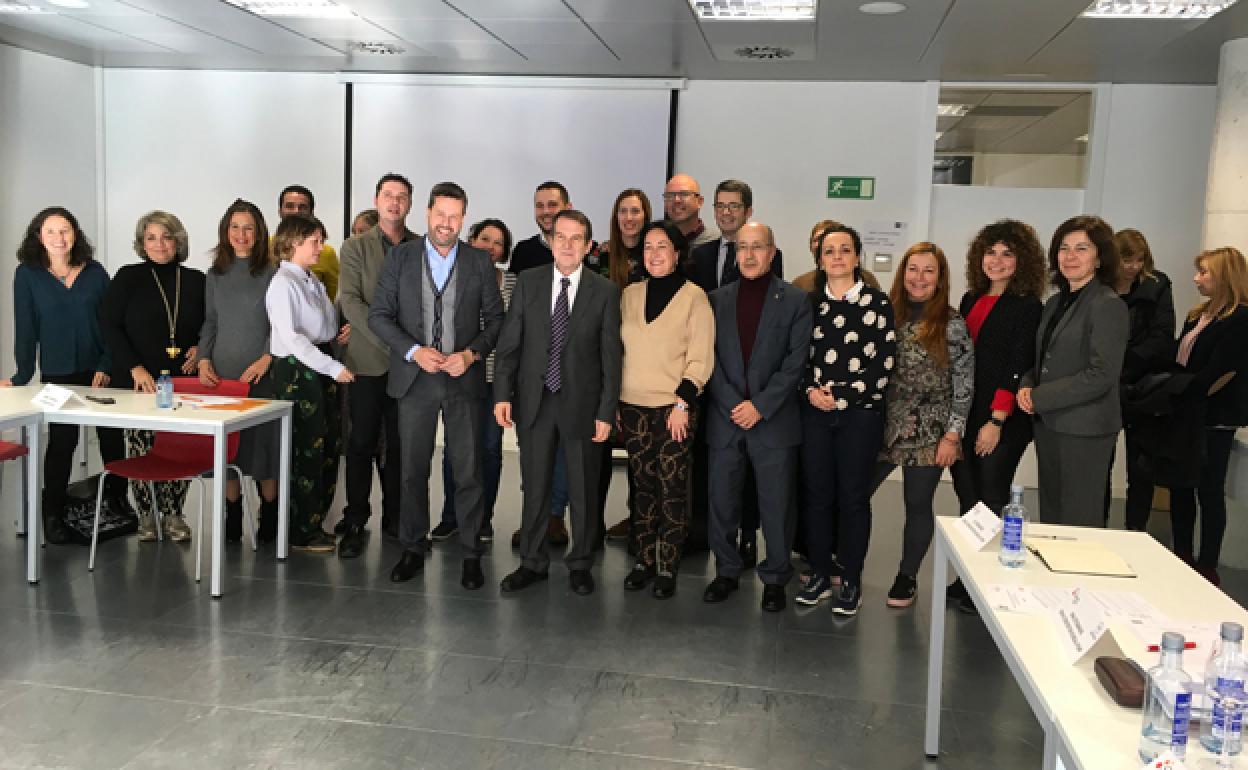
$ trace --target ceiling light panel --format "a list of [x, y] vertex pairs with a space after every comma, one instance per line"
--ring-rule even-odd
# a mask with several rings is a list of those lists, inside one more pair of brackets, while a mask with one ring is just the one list
[[702, 20], [729, 20], [808, 21], [816, 18], [816, 0], [689, 0], [689, 4], [697, 17]]
[[959, 104], [938, 104], [937, 117], [963, 117], [969, 112], [971, 105]]
[[323, 19], [343, 19], [354, 18], [355, 14], [350, 8], [329, 0], [226, 0], [229, 4], [259, 16], [276, 17]]
[[47, 12], [45, 9], [28, 3], [6, 2], [0, 0], [0, 13], [25, 14], [38, 14]]
[[1193, 20], [1203, 20], [1211, 17], [1235, 4], [1236, 0], [1096, 0], [1083, 12], [1082, 16], [1092, 18], [1129, 19]]

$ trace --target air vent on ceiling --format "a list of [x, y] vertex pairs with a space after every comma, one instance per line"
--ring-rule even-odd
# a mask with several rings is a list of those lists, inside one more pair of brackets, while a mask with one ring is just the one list
[[371, 55], [397, 55], [405, 53], [405, 49], [395, 44], [384, 42], [352, 42], [349, 47], [353, 53], [357, 53]]
[[762, 61], [769, 60], [781, 60], [793, 57], [796, 53], [791, 49], [781, 46], [769, 45], [748, 45], [735, 48], [733, 52], [736, 57], [741, 59]]

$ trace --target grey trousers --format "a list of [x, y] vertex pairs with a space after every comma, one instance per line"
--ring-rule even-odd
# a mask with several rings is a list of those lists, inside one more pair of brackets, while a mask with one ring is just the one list
[[727, 447], [709, 447], [709, 505], [708, 540], [715, 557], [717, 576], [737, 578], [743, 570], [743, 563], [735, 543], [742, 516], [742, 494], [748, 465], [753, 467], [757, 487], [759, 517], [766, 549], [766, 557], [756, 568], [757, 576], [766, 585], [784, 585], [792, 578], [793, 570], [790, 557], [796, 526], [796, 474], [798, 463], [798, 447], [773, 448], [751, 439], [746, 431], [741, 431]]
[[589, 437], [571, 438], [559, 426], [564, 396], [544, 391], [536, 418], [531, 425], [523, 426], [517, 421], [517, 435], [520, 451], [523, 498], [520, 549], [523, 566], [541, 573], [548, 572], [550, 559], [547, 547], [547, 529], [551, 511], [551, 500], [557, 447], [562, 446], [566, 465], [571, 543], [564, 557], [568, 570], [590, 569], [594, 561], [594, 544], [602, 537], [597, 509], [601, 455], [606, 445], [592, 442]]
[[1044, 523], [1096, 527], [1104, 526], [1105, 483], [1117, 437], [1117, 433], [1105, 436], [1077, 436], [1054, 431], [1037, 419], [1034, 426], [1034, 439], [1037, 457], [1039, 494], [1039, 520]]
[[478, 459], [480, 455], [481, 413], [478, 399], [464, 393], [445, 373], [435, 377], [422, 376], [398, 402], [398, 426], [401, 448], [401, 480], [399, 538], [405, 549], [421, 550], [430, 528], [429, 482], [438, 418], [443, 418], [445, 450], [450, 460], [455, 480], [454, 498], [463, 558], [480, 558], [484, 550], [478, 536], [484, 513], [481, 469]]

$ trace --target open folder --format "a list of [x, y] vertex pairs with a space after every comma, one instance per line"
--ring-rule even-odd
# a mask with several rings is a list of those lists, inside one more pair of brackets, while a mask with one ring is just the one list
[[1096, 542], [1076, 540], [1057, 540], [1029, 538], [1025, 542], [1029, 550], [1054, 573], [1062, 573], [1096, 575], [1118, 577], [1136, 577], [1137, 573], [1116, 553]]

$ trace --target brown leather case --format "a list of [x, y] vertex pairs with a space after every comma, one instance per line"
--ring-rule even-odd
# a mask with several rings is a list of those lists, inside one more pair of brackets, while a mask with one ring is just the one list
[[1095, 660], [1094, 669], [1100, 683], [1118, 705], [1129, 708], [1137, 709], [1142, 707], [1145, 685], [1145, 677], [1139, 667], [1130, 660], [1116, 657], [1102, 656]]

